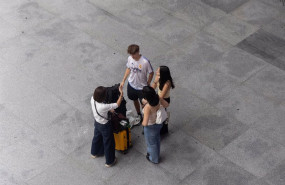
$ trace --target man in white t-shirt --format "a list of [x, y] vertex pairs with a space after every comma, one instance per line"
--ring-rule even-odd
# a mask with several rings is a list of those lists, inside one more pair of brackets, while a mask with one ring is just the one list
[[128, 81], [128, 85], [127, 92], [128, 98], [134, 102], [134, 105], [138, 115], [136, 121], [137, 119], [140, 124], [142, 118], [140, 110], [140, 104], [138, 100], [141, 102], [142, 98], [142, 90], [144, 86], [150, 85], [151, 82], [154, 74], [153, 69], [150, 63], [150, 61], [140, 54], [139, 47], [138, 45], [133, 44], [128, 47], [128, 50], [127, 50], [130, 55], [128, 58], [127, 67], [125, 74], [120, 86], [123, 87], [126, 79], [129, 75]]

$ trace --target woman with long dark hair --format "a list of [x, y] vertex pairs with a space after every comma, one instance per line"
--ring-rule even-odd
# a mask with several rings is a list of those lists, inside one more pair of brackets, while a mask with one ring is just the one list
[[165, 99], [169, 104], [170, 102], [170, 89], [176, 88], [175, 87], [169, 68], [166, 66], [161, 66], [157, 69], [155, 79], [152, 85], [152, 86], [154, 89], [158, 88], [158, 93], [159, 97]]
[[[161, 66], [157, 69], [155, 79], [152, 85], [152, 86], [155, 90], [157, 87], [158, 91], [158, 94], [160, 99], [164, 99], [166, 101], [170, 104], [170, 89], [176, 88], [175, 87], [175, 86], [172, 78], [170, 72], [169, 68], [166, 66]], [[168, 133], [168, 126], [170, 115], [169, 111], [167, 120], [163, 123], [163, 126], [161, 130], [161, 134], [165, 134]]]
[[[147, 146], [147, 153], [146, 158], [151, 162], [157, 164], [159, 163], [160, 149], [160, 129], [161, 131], [163, 121], [166, 119], [166, 114], [165, 109], [168, 105], [167, 101], [163, 100], [165, 99], [160, 99], [158, 95], [153, 88], [149, 86], [145, 86], [143, 89], [142, 94], [143, 92], [143, 97], [146, 101], [147, 102], [144, 107], [143, 111], [144, 115], [142, 124], [144, 127], [144, 133]], [[163, 117], [161, 111], [161, 110], [165, 112], [165, 115], [163, 119]], [[160, 110], [160, 115], [159, 113]]]

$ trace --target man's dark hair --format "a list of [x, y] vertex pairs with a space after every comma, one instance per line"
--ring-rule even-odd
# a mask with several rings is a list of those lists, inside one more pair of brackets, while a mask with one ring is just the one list
[[128, 51], [127, 49], [128, 54], [133, 55], [139, 52], [139, 46], [135, 44], [130, 45], [128, 47]]
[[106, 96], [106, 88], [102, 86], [100, 86], [96, 88], [94, 92], [93, 97], [96, 102], [101, 103], [105, 100]]

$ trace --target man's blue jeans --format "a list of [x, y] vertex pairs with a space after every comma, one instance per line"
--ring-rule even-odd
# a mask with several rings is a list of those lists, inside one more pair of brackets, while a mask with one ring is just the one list
[[94, 125], [95, 127], [94, 132], [94, 136], [92, 142], [91, 150], [91, 154], [95, 156], [100, 156], [105, 155], [106, 160], [106, 164], [110, 165], [111, 164], [114, 162], [115, 158], [115, 144], [113, 132], [112, 125], [110, 121], [109, 122], [105, 124], [101, 124], [95, 121]]
[[154, 163], [159, 163], [160, 149], [160, 131], [163, 125], [161, 124], [153, 124], [155, 125], [145, 126], [144, 129], [144, 134], [147, 146], [147, 153], [149, 153], [149, 159]]

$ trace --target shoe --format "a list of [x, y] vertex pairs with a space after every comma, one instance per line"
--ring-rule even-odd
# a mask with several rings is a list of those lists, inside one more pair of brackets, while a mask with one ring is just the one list
[[135, 120], [133, 126], [139, 126], [141, 124], [142, 120], [142, 116], [141, 115], [137, 115], [135, 118]]
[[100, 155], [92, 155], [91, 153], [91, 158], [95, 159], [96, 158], [104, 156], [104, 154]]
[[116, 156], [113, 163], [108, 165], [109, 164], [105, 164], [105, 166], [109, 168], [110, 167], [114, 166], [116, 164], [117, 160]]
[[157, 163], [152, 162], [149, 158], [149, 154], [147, 152], [146, 158], [148, 161], [154, 164], [159, 164]]

